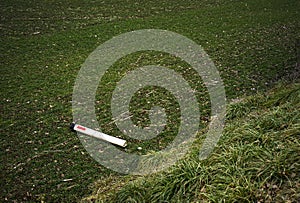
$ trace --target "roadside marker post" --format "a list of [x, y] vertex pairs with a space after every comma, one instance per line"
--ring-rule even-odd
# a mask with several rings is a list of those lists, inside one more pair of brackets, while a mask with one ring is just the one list
[[108, 142], [122, 147], [126, 147], [127, 145], [127, 144], [126, 140], [121, 139], [116, 137], [111, 136], [95, 130], [85, 127], [84, 126], [73, 123], [71, 123], [70, 127], [72, 131], [80, 132], [80, 133], [93, 137], [103, 140]]

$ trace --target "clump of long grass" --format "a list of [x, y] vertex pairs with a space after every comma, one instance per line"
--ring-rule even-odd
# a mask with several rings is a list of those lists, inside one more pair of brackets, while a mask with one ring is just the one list
[[296, 202], [300, 197], [300, 182], [299, 178], [300, 170], [300, 117], [299, 113], [300, 105], [300, 83], [287, 86], [279, 86], [268, 93], [249, 97], [237, 103], [230, 104], [227, 116], [227, 121], [222, 138], [212, 154], [207, 160], [199, 161], [197, 154], [201, 145], [196, 144], [187, 158], [180, 161], [166, 172], [137, 178], [126, 183], [124, 187], [114, 190], [112, 195], [108, 198], [95, 198], [94, 200], [101, 202], [213, 202]]

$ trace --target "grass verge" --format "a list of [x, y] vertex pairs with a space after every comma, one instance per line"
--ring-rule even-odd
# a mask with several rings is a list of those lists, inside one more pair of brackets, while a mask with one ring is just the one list
[[198, 154], [200, 144], [196, 144], [190, 155], [166, 172], [144, 177], [135, 177], [133, 181], [126, 177], [115, 178], [116, 186], [107, 190], [107, 185], [103, 181], [95, 186], [96, 190], [93, 195], [83, 200], [84, 202], [187, 202], [297, 202], [300, 197], [300, 182], [298, 174], [300, 173], [300, 150], [299, 146], [300, 118], [300, 83], [278, 86], [267, 93], [248, 97], [237, 103], [230, 104], [227, 123], [224, 130], [224, 134], [210, 157], [203, 161], [199, 161]]

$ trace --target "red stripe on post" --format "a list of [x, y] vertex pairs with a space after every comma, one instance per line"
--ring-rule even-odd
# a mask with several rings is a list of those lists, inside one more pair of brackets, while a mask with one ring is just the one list
[[84, 130], [85, 130], [87, 129], [81, 126], [77, 126], [77, 129]]

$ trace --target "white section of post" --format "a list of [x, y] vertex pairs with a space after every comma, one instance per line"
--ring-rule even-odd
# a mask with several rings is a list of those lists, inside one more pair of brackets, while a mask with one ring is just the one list
[[76, 131], [90, 136], [93, 137], [103, 140], [108, 142], [122, 147], [126, 147], [127, 145], [126, 140], [121, 139], [116, 137], [111, 136], [95, 130], [85, 127], [81, 125], [76, 124], [72, 124], [71, 127], [72, 129]]

